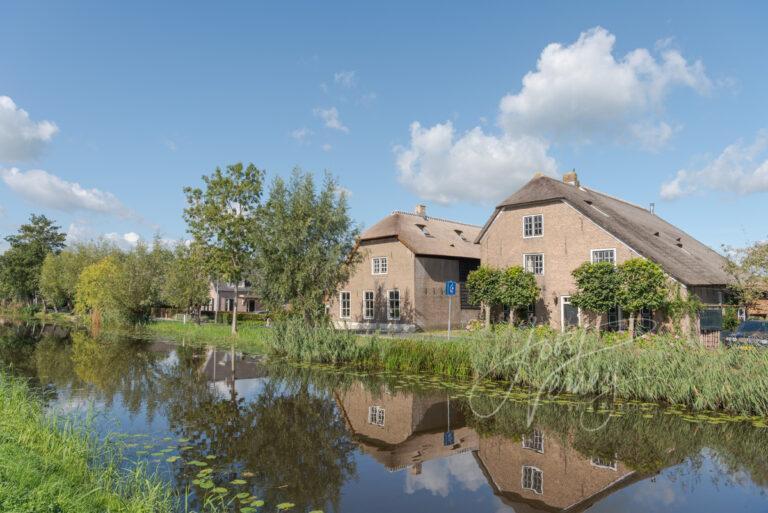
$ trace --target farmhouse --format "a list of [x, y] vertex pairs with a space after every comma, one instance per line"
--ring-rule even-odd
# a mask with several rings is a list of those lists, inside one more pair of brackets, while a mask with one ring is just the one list
[[[465, 283], [468, 273], [478, 267], [480, 262], [480, 246], [474, 243], [481, 227], [427, 216], [425, 207], [419, 204], [414, 213], [395, 211], [364, 232], [360, 238], [359, 247], [362, 257], [349, 281], [330, 302], [330, 314], [337, 327], [358, 330], [408, 331], [447, 328], [450, 300], [452, 327], [460, 328], [479, 315], [478, 308], [469, 304]], [[444, 284], [448, 280], [458, 282], [457, 296], [452, 298], [445, 295]]]
[[[617, 264], [628, 259], [640, 257], [649, 259], [662, 267], [674, 286], [679, 285], [682, 296], [690, 294], [697, 296], [711, 312], [719, 313], [724, 302], [725, 289], [731, 279], [723, 269], [725, 260], [721, 255], [656, 215], [653, 208], [644, 208], [580, 185], [576, 172], [564, 174], [562, 181], [539, 175], [498, 205], [476, 238], [483, 264], [499, 268], [520, 265], [535, 275], [541, 292], [538, 302], [529, 308], [530, 320], [564, 330], [584, 323], [586, 317], [569, 301], [575, 287], [571, 272], [585, 261], [607, 261]], [[641, 315], [640, 329], [670, 322], [661, 312], [643, 311]], [[608, 314], [608, 321], [614, 326], [621, 326], [625, 314], [616, 307]], [[714, 316], [702, 315], [708, 319]]]

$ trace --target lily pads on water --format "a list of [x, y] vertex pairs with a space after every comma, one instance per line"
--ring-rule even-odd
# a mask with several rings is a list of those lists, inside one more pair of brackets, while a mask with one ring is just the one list
[[282, 511], [285, 510], [291, 509], [295, 507], [295, 503], [285, 502], [277, 505], [277, 509]]
[[247, 481], [246, 481], [242, 479], [235, 479], [229, 482], [234, 485], [242, 485], [247, 484]]
[[202, 461], [196, 460], [192, 460], [194, 461], [191, 461], [187, 464], [199, 467], [207, 467], [208, 465], [208, 463]]
[[173, 463], [179, 460], [180, 458], [179, 456], [175, 455], [167, 458], [166, 461], [169, 463]]

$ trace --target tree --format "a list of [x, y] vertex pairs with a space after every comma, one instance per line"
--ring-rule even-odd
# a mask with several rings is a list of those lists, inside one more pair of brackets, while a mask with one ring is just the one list
[[74, 309], [76, 289], [80, 274], [86, 267], [117, 251], [116, 247], [106, 243], [80, 243], [67, 248], [59, 254], [49, 253], [42, 265], [40, 277], [40, 292], [45, 302], [56, 308]]
[[60, 227], [45, 216], [32, 214], [29, 223], [21, 225], [17, 234], [9, 236], [5, 238], [11, 247], [0, 257], [0, 281], [3, 285], [1, 288], [14, 299], [30, 303], [37, 298], [39, 291], [40, 270], [46, 257], [49, 253], [58, 254], [65, 246], [66, 234], [60, 231]]
[[571, 295], [571, 303], [578, 307], [596, 314], [596, 329], [599, 335], [602, 318], [602, 314], [619, 304], [620, 277], [616, 266], [610, 262], [599, 262], [595, 263], [585, 262], [571, 273], [577, 286], [577, 292]]
[[163, 297], [165, 302], [177, 308], [195, 312], [199, 321], [201, 307], [208, 302], [210, 283], [201, 248], [195, 244], [188, 246], [184, 244], [178, 244], [174, 250], [173, 260], [168, 267], [163, 289]]
[[539, 288], [533, 274], [524, 270], [521, 266], [513, 266], [504, 270], [500, 275], [498, 285], [498, 300], [500, 304], [507, 306], [510, 310], [510, 324], [514, 324], [516, 311], [529, 305], [535, 303], [539, 296]]
[[630, 335], [634, 338], [635, 328], [635, 316], [642, 309], [656, 310], [664, 306], [669, 296], [666, 276], [661, 268], [652, 261], [640, 258], [634, 258], [619, 264], [618, 271], [620, 280], [619, 303], [622, 309], [629, 313], [629, 327]]
[[112, 255], [86, 267], [80, 274], [76, 288], [75, 311], [79, 314], [92, 314], [92, 327], [97, 330], [100, 325], [102, 315], [113, 309], [112, 297], [110, 293], [114, 278], [120, 271], [118, 259], [116, 255]]
[[313, 322], [326, 317], [324, 301], [335, 294], [339, 286], [348, 280], [354, 267], [360, 261], [355, 241], [359, 233], [349, 215], [346, 195], [331, 176], [326, 174], [322, 187], [317, 191], [312, 175], [295, 169], [288, 183], [278, 177], [273, 182], [268, 199], [260, 212], [258, 236], [253, 240], [257, 249], [254, 282], [261, 300], [272, 310], [279, 310], [290, 304], [292, 313], [303, 316], [307, 322]]
[[209, 276], [217, 276], [233, 283], [235, 299], [232, 312], [232, 335], [237, 334], [237, 300], [239, 283], [251, 272], [258, 232], [257, 217], [262, 194], [264, 173], [251, 164], [246, 167], [240, 163], [227, 166], [225, 172], [218, 168], [209, 176], [202, 177], [206, 189], [185, 186], [184, 191], [188, 205], [184, 212], [184, 217], [190, 233], [203, 252]]
[[499, 283], [502, 272], [497, 269], [487, 266], [482, 265], [470, 272], [467, 278], [467, 285], [469, 293], [469, 302], [475, 305], [481, 305], [485, 313], [485, 326], [487, 330], [490, 327], [492, 306], [499, 303], [498, 297]]
[[759, 242], [745, 248], [726, 248], [729, 256], [725, 266], [725, 271], [732, 276], [733, 282], [729, 288], [736, 301], [748, 308], [753, 307], [758, 300], [764, 298], [768, 292], [768, 242]]

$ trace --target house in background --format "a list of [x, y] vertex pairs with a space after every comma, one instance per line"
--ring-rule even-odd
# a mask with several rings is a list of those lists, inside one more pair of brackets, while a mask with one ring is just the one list
[[[499, 268], [520, 265], [535, 275], [542, 294], [539, 301], [529, 309], [536, 321], [562, 330], [582, 324], [582, 312], [569, 302], [575, 288], [571, 272], [585, 261], [620, 263], [628, 259], [642, 257], [657, 263], [673, 281], [679, 284], [683, 295], [694, 294], [713, 312], [721, 311], [727, 285], [732, 281], [724, 270], [724, 257], [656, 215], [653, 208], [647, 209], [582, 186], [575, 172], [564, 174], [562, 181], [538, 175], [498, 205], [475, 240], [481, 247], [482, 264]], [[641, 328], [670, 322], [661, 313], [645, 311], [641, 316]], [[621, 324], [624, 313], [616, 308], [604, 319], [616, 326]], [[716, 324], [707, 326], [702, 320], [702, 328], [714, 330], [711, 338], [717, 339]]]
[[474, 241], [481, 227], [427, 216], [425, 207], [419, 204], [413, 213], [395, 211], [361, 234], [358, 248], [363, 256], [349, 280], [329, 302], [330, 314], [336, 327], [358, 330], [408, 331], [447, 328], [449, 297], [444, 294], [445, 282], [450, 280], [458, 283], [457, 296], [452, 298], [451, 311], [452, 327], [460, 328], [479, 316], [479, 310], [468, 303], [468, 295], [465, 283], [468, 274], [480, 265], [480, 248]]
[[232, 312], [233, 302], [237, 300], [237, 309], [238, 313], [258, 313], [264, 311], [263, 307], [256, 296], [249, 281], [241, 282], [238, 286], [237, 298], [235, 298], [234, 288], [234, 284], [215, 280], [210, 283], [209, 296], [209, 303], [201, 310], [204, 312]]

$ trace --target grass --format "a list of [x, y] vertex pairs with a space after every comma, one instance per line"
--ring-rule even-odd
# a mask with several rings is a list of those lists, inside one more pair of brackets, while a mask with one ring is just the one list
[[455, 377], [478, 377], [505, 381], [515, 385], [536, 388], [546, 394], [563, 392], [589, 396], [602, 396], [677, 404], [698, 410], [723, 410], [733, 414], [768, 415], [768, 351], [753, 349], [706, 349], [697, 343], [659, 336], [633, 340], [615, 338], [600, 340], [592, 333], [581, 331], [558, 333], [544, 329], [503, 328], [493, 332], [477, 332], [449, 340], [439, 339], [360, 337], [328, 328], [309, 328], [296, 320], [275, 325], [265, 339], [266, 350], [274, 355], [304, 362], [347, 364], [362, 370], [383, 370], [413, 373], [432, 373]]
[[209, 323], [197, 324], [193, 322], [184, 323], [177, 321], [155, 321], [139, 328], [139, 333], [146, 336], [167, 338], [192, 345], [211, 345], [229, 348], [233, 344], [240, 350], [247, 352], [264, 352], [265, 346], [264, 342], [270, 329], [259, 323], [246, 321], [238, 323], [238, 336], [232, 337], [229, 324]]
[[41, 401], [32, 394], [24, 382], [6, 375], [0, 375], [0, 511], [11, 513], [112, 513], [161, 513], [174, 511], [174, 500], [167, 487], [152, 477], [140, 466], [129, 472], [120, 469], [120, 456], [117, 446], [101, 444], [81, 426], [54, 416], [46, 415]]

